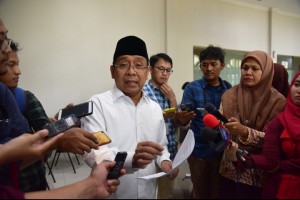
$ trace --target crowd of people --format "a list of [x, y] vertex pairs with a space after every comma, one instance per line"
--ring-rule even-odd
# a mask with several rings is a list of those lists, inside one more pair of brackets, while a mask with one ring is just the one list
[[[149, 58], [146, 44], [141, 38], [131, 35], [123, 37], [117, 42], [111, 65], [109, 69], [114, 83], [111, 90], [94, 95], [88, 99], [93, 102], [93, 114], [81, 118], [81, 126], [70, 129], [51, 138], [47, 137], [48, 131], [43, 128], [45, 124], [54, 122], [58, 117], [51, 118], [47, 115], [42, 104], [33, 93], [18, 86], [18, 82], [21, 71], [19, 64], [18, 43], [8, 38], [4, 22], [0, 18], [0, 150], [0, 198], [109, 198], [122, 199], [151, 198], [168, 199], [173, 198], [174, 181], [180, 171], [172, 169], [172, 163], [180, 147], [178, 140], [182, 141], [188, 129], [194, 131], [195, 145], [188, 161], [192, 184], [192, 198], [197, 199], [292, 198], [300, 198], [300, 184], [298, 150], [300, 103], [300, 71], [298, 71], [289, 85], [287, 70], [281, 65], [274, 62], [268, 53], [258, 50], [249, 52], [243, 57], [240, 68], [241, 76], [239, 84], [233, 86], [227, 81], [222, 79], [220, 75], [225, 66], [225, 53], [222, 48], [210, 45], [199, 53], [200, 62], [199, 69], [204, 75], [197, 80], [186, 82], [183, 87], [182, 99], [179, 104], [172, 87], [168, 81], [174, 69], [172, 57], [164, 53], [157, 53]], [[62, 187], [48, 190], [43, 159], [47, 159], [54, 149], [80, 154], [91, 168], [91, 174], [84, 180]], [[219, 124], [228, 136], [230, 144], [220, 152], [215, 152], [208, 141], [203, 137], [202, 130], [205, 126], [203, 119], [208, 111], [196, 108], [205, 108], [207, 103], [212, 104], [227, 121], [220, 120]], [[119, 179], [107, 179], [108, 172], [116, 163], [114, 159], [117, 153], [123, 151], [128, 152]], [[91, 134], [100, 131], [106, 132], [111, 140], [109, 144], [99, 146], [96, 137]], [[172, 170], [172, 173], [157, 179], [139, 179], [139, 177]], [[194, 109], [189, 112], [180, 108], [184, 104], [191, 104]], [[170, 108], [176, 108], [171, 112], [165, 112]], [[150, 72], [151, 78], [147, 80]]]

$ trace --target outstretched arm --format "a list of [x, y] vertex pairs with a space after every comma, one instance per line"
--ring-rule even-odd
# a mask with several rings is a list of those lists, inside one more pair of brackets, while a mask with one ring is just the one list
[[34, 161], [38, 159], [42, 155], [52, 146], [57, 142], [57, 140], [64, 134], [60, 134], [54, 137], [47, 140], [45, 140], [47, 135], [48, 135], [48, 131], [46, 130], [41, 130], [34, 134], [25, 133], [20, 136], [15, 138], [4, 144], [0, 146], [1, 151], [0, 152], [0, 164], [2, 164], [18, 160], [23, 160], [22, 167], [28, 166], [30, 164]]
[[[102, 198], [106, 198], [108, 197], [117, 190], [117, 186], [121, 183], [118, 179], [107, 180], [107, 176], [109, 169], [115, 165], [115, 162], [104, 162], [94, 167], [89, 177], [83, 180], [70, 185], [59, 188], [46, 191], [42, 191], [36, 192], [25, 193], [25, 198], [30, 199], [46, 199], [44, 198], [51, 199], [81, 199]], [[120, 174], [124, 175], [126, 170], [122, 169]]]

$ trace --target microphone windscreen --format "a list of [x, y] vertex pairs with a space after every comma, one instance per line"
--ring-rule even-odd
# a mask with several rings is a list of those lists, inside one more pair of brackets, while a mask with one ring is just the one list
[[213, 104], [209, 103], [206, 103], [205, 106], [205, 111], [206, 109], [209, 113], [213, 113], [218, 110], [216, 108]]
[[219, 120], [213, 115], [211, 114], [207, 114], [203, 117], [203, 121], [204, 125], [210, 128], [214, 128], [218, 126], [220, 124]]
[[202, 138], [206, 140], [207, 141], [214, 141], [216, 140], [218, 136], [216, 131], [208, 127], [203, 127], [205, 128], [202, 128], [201, 132]]

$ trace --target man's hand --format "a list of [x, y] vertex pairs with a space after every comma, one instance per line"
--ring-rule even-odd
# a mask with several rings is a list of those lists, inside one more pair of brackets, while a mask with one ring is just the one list
[[144, 168], [154, 160], [158, 156], [162, 155], [163, 147], [163, 146], [157, 143], [150, 141], [139, 142], [136, 148], [135, 153], [133, 157], [133, 162], [132, 164], [134, 168]]
[[[108, 197], [113, 193], [117, 192], [117, 188], [120, 183], [120, 179], [115, 179], [107, 180], [107, 176], [109, 169], [115, 165], [115, 162], [104, 162], [95, 166], [92, 170], [90, 176], [81, 181], [76, 182], [72, 184], [57, 188], [52, 189], [48, 191], [43, 191], [31, 192], [25, 193], [25, 198], [28, 199], [104, 199]], [[121, 175], [125, 174], [125, 169], [121, 169]]]
[[[166, 172], [166, 173], [170, 171], [171, 169], [172, 171], [172, 162], [167, 160], [163, 160], [161, 165], [162, 171]], [[179, 169], [178, 168], [176, 169], [170, 174], [167, 176], [172, 180], [174, 180], [177, 176], [179, 172]]]
[[176, 124], [177, 128], [179, 123], [179, 125], [185, 124], [188, 124], [190, 121], [191, 120], [196, 116], [196, 113], [194, 111], [186, 112], [188, 111], [177, 110], [174, 116], [175, 122], [177, 121], [178, 124]]
[[[160, 87], [160, 91], [167, 96], [167, 97], [172, 103], [172, 100], [175, 100], [176, 101], [175, 95], [172, 88], [166, 83], [162, 84]], [[176, 104], [175, 105], [176, 107]]]
[[[57, 112], [54, 117], [51, 117], [49, 118], [51, 123], [52, 123], [58, 120], [58, 114], [60, 113]], [[64, 109], [67, 108], [73, 107], [75, 105], [72, 103], [70, 103], [66, 105]]]
[[[120, 183], [120, 180], [118, 179], [111, 179], [109, 180], [106, 178], [110, 169], [111, 168], [117, 163], [114, 161], [112, 162], [104, 162], [97, 165], [93, 169], [91, 174], [89, 178], [93, 180], [93, 181], [96, 185], [97, 190], [96, 195], [97, 198], [105, 198], [116, 192], [117, 188], [117, 187]], [[125, 169], [122, 169], [121, 171], [121, 175], [124, 175], [125, 173]]]
[[71, 152], [77, 154], [83, 155], [85, 151], [86, 152], [90, 152], [92, 148], [93, 149], [98, 149], [98, 147], [97, 142], [98, 144], [97, 138], [90, 133], [82, 129], [78, 128], [72, 128], [64, 132], [65, 134], [58, 140], [56, 148], [62, 151]]

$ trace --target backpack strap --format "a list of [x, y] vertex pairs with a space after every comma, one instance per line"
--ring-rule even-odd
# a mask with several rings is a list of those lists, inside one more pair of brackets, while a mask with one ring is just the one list
[[26, 101], [26, 97], [25, 92], [22, 88], [16, 87], [16, 88], [12, 90], [17, 103], [20, 110], [23, 114], [25, 113]]

